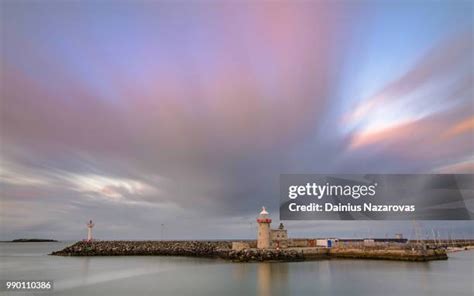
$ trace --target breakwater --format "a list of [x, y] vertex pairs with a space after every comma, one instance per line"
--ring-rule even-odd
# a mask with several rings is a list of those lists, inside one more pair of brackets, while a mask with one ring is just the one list
[[429, 250], [406, 248], [393, 249], [369, 248], [330, 248], [312, 247], [277, 249], [262, 249], [250, 248], [238, 250], [232, 250], [232, 241], [95, 241], [91, 242], [78, 242], [59, 251], [54, 252], [50, 255], [67, 256], [179, 256], [214, 258], [226, 259], [236, 262], [275, 261], [297, 261], [339, 258], [414, 261], [444, 260], [448, 258], [445, 250], [441, 249]]
[[230, 250], [232, 243], [229, 241], [96, 241], [88, 242], [78, 242], [62, 250], [53, 253], [50, 255], [73, 256], [122, 256], [145, 255], [174, 256], [214, 257], [216, 257], [220, 250]]
[[92, 242], [78, 242], [59, 251], [54, 252], [50, 255], [67, 256], [135, 256], [139, 255], [144, 256], [182, 256], [212, 258], [218, 258], [240, 262], [261, 261], [301, 261], [305, 259], [301, 252], [294, 250], [262, 250], [256, 249], [232, 250], [232, 241], [96, 241]]

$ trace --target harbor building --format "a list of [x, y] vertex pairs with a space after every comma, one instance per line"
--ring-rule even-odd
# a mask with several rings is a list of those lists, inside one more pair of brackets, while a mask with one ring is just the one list
[[288, 246], [288, 236], [287, 231], [284, 227], [283, 223], [280, 223], [278, 229], [271, 229], [271, 246], [274, 248], [287, 248]]

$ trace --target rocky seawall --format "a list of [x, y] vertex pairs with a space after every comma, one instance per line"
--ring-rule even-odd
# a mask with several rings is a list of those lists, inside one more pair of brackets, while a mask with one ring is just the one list
[[297, 261], [303, 261], [307, 259], [302, 252], [296, 251], [298, 250], [288, 249], [275, 250], [273, 249], [243, 249], [245, 250], [234, 251], [236, 250], [225, 251], [221, 252], [218, 257], [224, 259], [231, 260], [234, 262], [247, 262], [280, 261], [290, 262]]
[[93, 242], [78, 242], [59, 251], [54, 252], [50, 255], [67, 256], [134, 256], [138, 255], [145, 256], [182, 256], [212, 258], [218, 258], [240, 262], [263, 261], [300, 261], [305, 259], [302, 253], [294, 250], [260, 250], [256, 249], [236, 250], [231, 250], [232, 242], [228, 241], [95, 241]]
[[339, 258], [362, 259], [396, 260], [403, 261], [419, 261], [444, 260], [448, 258], [445, 250], [441, 249], [435, 250], [392, 249], [348, 248], [321, 248], [317, 247], [309, 248], [265, 249], [264, 250], [252, 248], [237, 250], [232, 250], [232, 241], [96, 241], [92, 242], [78, 242], [59, 251], [54, 252], [50, 255], [69, 256], [133, 256], [137, 255], [146, 256], [185, 256], [194, 257], [217, 258], [240, 262], [283, 261], [297, 261]]
[[231, 242], [225, 241], [100, 241], [84, 242], [78, 242], [62, 250], [53, 253], [50, 255], [71, 256], [122, 256], [145, 255], [176, 256], [213, 257], [216, 257], [220, 250], [231, 249]]

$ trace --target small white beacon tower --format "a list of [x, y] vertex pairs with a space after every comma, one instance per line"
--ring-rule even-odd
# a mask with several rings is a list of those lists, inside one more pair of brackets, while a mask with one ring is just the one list
[[95, 225], [91, 219], [88, 224], [87, 222], [88, 233], [87, 237], [87, 241], [89, 241], [89, 242], [93, 240], [92, 233], [92, 229], [94, 226]]

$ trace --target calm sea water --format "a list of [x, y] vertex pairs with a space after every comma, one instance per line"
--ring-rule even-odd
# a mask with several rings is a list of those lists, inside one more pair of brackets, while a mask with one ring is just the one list
[[[51, 251], [60, 249], [71, 243], [0, 243], [0, 279], [9, 280], [25, 279], [30, 280], [55, 280], [55, 289], [50, 295], [72, 295], [76, 296], [91, 295], [174, 295], [257, 295], [261, 296], [278, 295], [397, 295], [473, 295], [474, 290], [473, 286], [474, 250], [450, 254], [450, 260], [424, 263], [385, 261], [350, 260], [331, 260], [289, 263], [232, 263], [219, 260], [195, 258], [143, 256], [117, 257], [67, 257], [47, 256]], [[35, 293], [13, 292], [0, 292], [3, 295], [35, 295]], [[36, 295], [49, 295], [45, 292]]]

